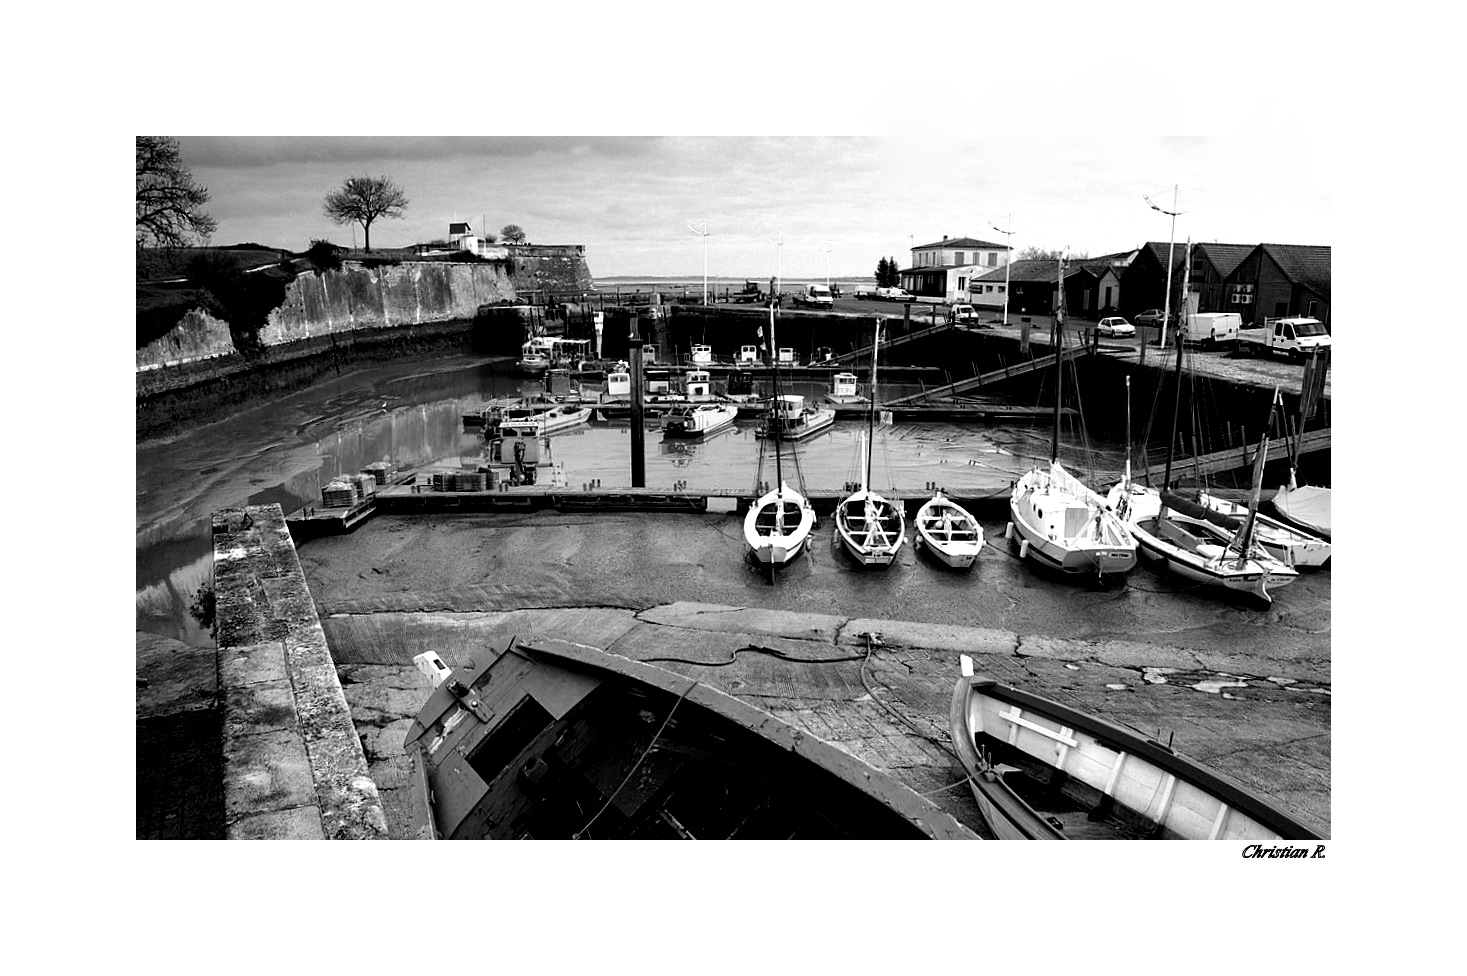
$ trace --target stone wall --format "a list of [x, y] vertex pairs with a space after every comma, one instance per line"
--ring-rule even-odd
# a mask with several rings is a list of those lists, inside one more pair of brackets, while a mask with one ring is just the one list
[[185, 314], [172, 332], [136, 351], [136, 367], [141, 370], [182, 364], [232, 354], [236, 351], [228, 323], [222, 321], [199, 309], [194, 309]]
[[592, 291], [593, 283], [585, 257], [585, 245], [509, 245], [506, 249], [514, 267], [513, 276], [514, 287], [520, 294], [528, 296], [537, 291], [559, 294], [572, 294]]
[[223, 783], [225, 828], [229, 839], [374, 839], [388, 836], [384, 813], [292, 540], [279, 504], [216, 511], [212, 518], [219, 680], [223, 721]]
[[502, 263], [406, 262], [369, 268], [357, 262], [347, 262], [341, 270], [323, 274], [305, 273], [292, 282], [283, 305], [274, 311], [259, 335], [264, 346], [279, 345], [326, 334], [406, 324], [473, 319], [480, 305], [515, 299], [516, 291]]

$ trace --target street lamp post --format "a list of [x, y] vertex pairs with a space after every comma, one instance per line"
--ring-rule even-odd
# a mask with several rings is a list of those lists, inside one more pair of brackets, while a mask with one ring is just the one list
[[692, 224], [688, 225], [691, 231], [703, 238], [704, 244], [703, 298], [703, 305], [708, 305], [708, 239], [709, 235], [706, 218], [702, 223], [702, 230]]
[[825, 280], [827, 291], [830, 287], [829, 262], [829, 255], [831, 252], [831, 248], [827, 247], [821, 249], [825, 256]]
[[[1177, 202], [1177, 185], [1174, 185], [1174, 191], [1173, 210], [1169, 211], [1161, 209], [1143, 194], [1143, 198], [1152, 209], [1167, 215], [1171, 216], [1171, 230], [1170, 234], [1166, 275], [1166, 289], [1164, 297], [1164, 303], [1162, 328], [1160, 336], [1159, 348], [1164, 350], [1166, 345], [1167, 327], [1169, 322], [1170, 304], [1170, 285], [1173, 262], [1175, 230], [1175, 219], [1181, 212], [1176, 210]], [[1143, 338], [1142, 343], [1143, 351], [1145, 343]]]
[[1008, 324], [1008, 316], [1010, 284], [1010, 265], [1013, 259], [1012, 250], [1012, 222], [1010, 213], [1007, 221], [1009, 229], [1003, 230], [989, 222], [995, 231], [1006, 235], [1006, 244], [1008, 248], [1008, 252], [1005, 256], [1004, 314], [1003, 323], [1006, 328]]

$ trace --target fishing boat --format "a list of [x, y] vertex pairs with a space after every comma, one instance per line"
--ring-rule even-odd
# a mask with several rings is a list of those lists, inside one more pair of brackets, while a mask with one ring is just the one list
[[[780, 446], [783, 424], [772, 423], [768, 429], [773, 443], [776, 474], [776, 487], [760, 496], [750, 507], [745, 516], [743, 528], [747, 549], [754, 562], [773, 568], [791, 562], [804, 551], [815, 523], [814, 507], [802, 493], [790, 487], [784, 479]], [[770, 308], [770, 343], [773, 347], [775, 318], [773, 304]], [[775, 401], [779, 401], [779, 370], [774, 371]], [[764, 448], [761, 444], [760, 464], [756, 476], [756, 482], [763, 471]]]
[[1299, 421], [1291, 439], [1288, 483], [1278, 488], [1271, 500], [1273, 509], [1286, 520], [1326, 539], [1331, 539], [1331, 488], [1299, 484], [1297, 478], [1298, 458], [1305, 422], [1311, 417], [1322, 394], [1330, 363], [1328, 351], [1322, 353], [1317, 346], [1305, 366], [1301, 390]]
[[825, 396], [825, 402], [835, 404], [863, 403], [866, 399], [859, 395], [856, 374], [849, 372], [840, 372], [833, 375], [831, 390]]
[[697, 365], [711, 365], [714, 361], [714, 356], [710, 345], [702, 344], [695, 344], [691, 346], [690, 359], [690, 363]]
[[760, 361], [758, 345], [742, 345], [736, 358], [735, 365], [740, 366], [758, 365]]
[[615, 364], [606, 375], [606, 388], [601, 395], [601, 402], [629, 402], [631, 395], [631, 376], [629, 366], [623, 361]]
[[712, 399], [712, 388], [711, 375], [707, 370], [690, 370], [685, 374], [683, 386], [683, 397], [687, 400], [693, 402], [704, 401]]
[[916, 543], [949, 568], [962, 569], [971, 567], [976, 561], [982, 549], [984, 539], [982, 529], [976, 518], [964, 508], [947, 497], [941, 489], [937, 489], [932, 497], [919, 508], [914, 520]]
[[930, 801], [875, 768], [757, 708], [691, 678], [582, 645], [541, 639], [521, 644], [512, 639], [487, 645], [460, 667], [451, 668], [431, 650], [414, 659], [435, 687], [407, 733], [405, 747], [412, 764], [412, 832], [422, 839], [963, 839], [975, 835]]
[[975, 673], [972, 658], [963, 654], [950, 709], [950, 736], [981, 812], [992, 832], [1001, 839], [1207, 839], [1239, 841], [1318, 840], [1320, 833], [1221, 774], [1179, 754], [1167, 745], [1085, 712]]
[[1126, 526], [1107, 506], [1105, 500], [1068, 472], [1059, 461], [1059, 435], [1062, 410], [1062, 374], [1064, 322], [1064, 260], [1059, 261], [1059, 304], [1054, 325], [1055, 374], [1053, 429], [1049, 465], [1034, 467], [1015, 483], [1011, 496], [1006, 539], [1018, 537], [1020, 557], [1068, 574], [1095, 574], [1098, 578], [1117, 577], [1133, 570], [1136, 563], [1136, 541]]
[[826, 408], [806, 405], [804, 396], [795, 394], [782, 394], [773, 398], [764, 422], [756, 430], [756, 437], [768, 438], [774, 430], [781, 441], [800, 441], [833, 426], [836, 411]]
[[666, 437], [689, 438], [704, 437], [732, 426], [738, 414], [738, 407], [732, 404], [709, 403], [676, 407], [663, 414], [661, 428]]
[[528, 375], [537, 375], [543, 373], [550, 365], [550, 358], [547, 351], [533, 347], [533, 340], [522, 347], [521, 356], [516, 364], [519, 371]]
[[1109, 493], [1109, 503], [1130, 528], [1143, 554], [1162, 568], [1210, 588], [1252, 595], [1266, 604], [1273, 602], [1269, 591], [1292, 583], [1299, 575], [1292, 566], [1267, 552], [1257, 539], [1257, 511], [1268, 442], [1278, 398], [1277, 389], [1270, 407], [1270, 418], [1255, 459], [1252, 490], [1246, 516], [1236, 527], [1227, 523], [1227, 518], [1171, 489], [1171, 483], [1182, 378], [1183, 337], [1179, 329], [1173, 412], [1167, 459], [1161, 490], [1131, 482], [1129, 460], [1122, 481]]
[[835, 514], [837, 536], [846, 552], [861, 565], [889, 566], [894, 561], [905, 539], [905, 520], [902, 503], [894, 502], [871, 490], [870, 479], [875, 427], [877, 379], [877, 351], [880, 343], [880, 321], [878, 317], [873, 345], [869, 388], [871, 392], [868, 430], [858, 441], [857, 449], [860, 480], [858, 489], [838, 503]]

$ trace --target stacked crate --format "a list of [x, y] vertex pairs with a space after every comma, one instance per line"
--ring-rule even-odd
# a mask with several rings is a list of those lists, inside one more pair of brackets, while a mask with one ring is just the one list
[[355, 502], [355, 487], [351, 482], [338, 478], [325, 485], [322, 489], [322, 505], [329, 508], [336, 507], [349, 507]]
[[489, 476], [481, 472], [447, 472], [432, 474], [432, 484], [433, 490], [450, 492], [483, 491], [487, 490]]
[[391, 483], [396, 474], [395, 466], [391, 462], [385, 461], [378, 461], [367, 465], [362, 469], [362, 473], [373, 477], [378, 486], [385, 486]]
[[375, 493], [377, 484], [376, 480], [372, 475], [364, 474], [348, 476], [355, 490], [358, 501], [362, 501]]

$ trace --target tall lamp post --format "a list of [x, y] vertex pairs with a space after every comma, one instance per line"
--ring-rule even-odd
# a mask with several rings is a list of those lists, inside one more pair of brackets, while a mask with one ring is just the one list
[[831, 248], [826, 247], [821, 249], [825, 256], [825, 279], [827, 291], [830, 287], [829, 262], [829, 255], [831, 252]]
[[[1176, 210], [1177, 202], [1177, 186], [1174, 184], [1174, 193], [1173, 208], [1170, 212], [1159, 207], [1143, 194], [1143, 198], [1152, 209], [1167, 215], [1171, 216], [1171, 227], [1168, 254], [1162, 328], [1160, 336], [1159, 348], [1164, 350], [1166, 346], [1167, 326], [1169, 322], [1170, 306], [1170, 285], [1173, 262], [1175, 227], [1175, 218], [1182, 213]], [[1142, 345], [1143, 351], [1145, 343], [1143, 338]]]
[[702, 222], [702, 229], [689, 223], [689, 229], [694, 233], [702, 237], [704, 242], [703, 300], [704, 305], [708, 305], [708, 238], [710, 234], [707, 228], [707, 219]]
[[1006, 235], [1006, 244], [1009, 252], [1005, 255], [1004, 313], [1003, 323], [1006, 328], [1008, 324], [1008, 316], [1010, 284], [1010, 265], [1013, 259], [1011, 238], [1013, 233], [1011, 227], [1012, 221], [1010, 212], [1007, 222], [1010, 229], [1006, 230], [1000, 229], [990, 221], [991, 227], [999, 233]]

